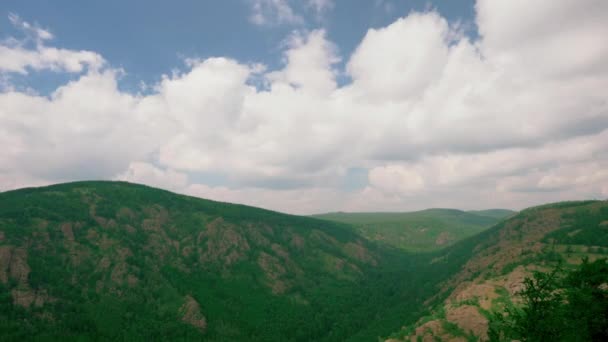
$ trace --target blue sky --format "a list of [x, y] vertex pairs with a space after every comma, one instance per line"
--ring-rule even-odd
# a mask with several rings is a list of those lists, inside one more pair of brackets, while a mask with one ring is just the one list
[[499, 207], [516, 209], [552, 201], [608, 197], [608, 48], [608, 3], [604, 0], [473, 1], [339, 0], [115, 1], [94, 2], [5, 0], [0, 3], [0, 147], [0, 190], [86, 179], [128, 180], [210, 199], [248, 204], [293, 213], [314, 213], [330, 211], [399, 211], [438, 207], [477, 209]]
[[[161, 75], [170, 73], [173, 68], [181, 67], [182, 58], [195, 57], [229, 56], [238, 60], [262, 63], [276, 69], [282, 62], [281, 42], [294, 30], [325, 28], [328, 39], [336, 43], [341, 54], [350, 55], [369, 28], [384, 26], [412, 11], [435, 9], [450, 21], [466, 23], [470, 26], [470, 33], [474, 34], [474, 1], [459, 0], [431, 2], [423, 0], [370, 0], [336, 1], [332, 8], [319, 14], [302, 0], [290, 3], [304, 20], [299, 23], [273, 23], [258, 25], [251, 22], [252, 0], [205, 1], [113, 0], [98, 2], [4, 0], [0, 5], [1, 13], [4, 20], [0, 21], [0, 31], [12, 35], [19, 34], [6, 18], [11, 13], [17, 14], [24, 20], [49, 29], [55, 36], [54, 45], [66, 48], [97, 51], [114, 66], [122, 68], [127, 72], [120, 84], [125, 90], [136, 91], [141, 80], [147, 83], [158, 81]], [[58, 82], [53, 80], [59, 75], [47, 74], [31, 83], [48, 85], [39, 85], [38, 89], [51, 91]]]

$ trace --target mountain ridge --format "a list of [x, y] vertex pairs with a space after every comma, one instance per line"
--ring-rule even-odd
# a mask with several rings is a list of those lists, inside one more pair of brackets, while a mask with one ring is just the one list
[[463, 264], [461, 269], [440, 285], [436, 296], [426, 303], [433, 308], [415, 323], [403, 327], [400, 332], [393, 334], [391, 341], [409, 341], [438, 339], [451, 341], [488, 340], [488, 330], [494, 319], [494, 314], [499, 313], [506, 307], [521, 304], [518, 294], [524, 289], [524, 278], [532, 276], [534, 271], [548, 272], [560, 265], [566, 269], [571, 269], [585, 258], [592, 261], [608, 257], [608, 201], [581, 201], [557, 202], [528, 208], [487, 230], [447, 248], [444, 255], [435, 262], [442, 262], [452, 256], [462, 256], [468, 251], [473, 251]]
[[[310, 217], [285, 214], [264, 209], [185, 196], [147, 186], [127, 182], [90, 181], [0, 192], [0, 330], [5, 340], [22, 340], [33, 335], [40, 339], [171, 339], [221, 341], [243, 340], [370, 341], [391, 335], [395, 339], [442, 337], [446, 339], [486, 338], [488, 323], [484, 314], [512, 300], [516, 289], [528, 271], [559, 256], [569, 259], [608, 252], [608, 201], [562, 202], [530, 208], [503, 219], [488, 218], [478, 221], [479, 215], [448, 209], [448, 217], [476, 218], [471, 222], [494, 220], [499, 223], [438, 249], [415, 253], [363, 237], [353, 225]], [[442, 213], [440, 208], [429, 212]]]
[[467, 237], [472, 236], [488, 228], [514, 213], [509, 210], [503, 210], [481, 211], [477, 213], [456, 209], [432, 208], [423, 210], [410, 212], [371, 212], [349, 213], [339, 212], [316, 215], [312, 217], [353, 225], [356, 231], [368, 239], [408, 251], [419, 252], [424, 252], [441, 249]]
[[[263, 209], [200, 199], [136, 184], [120, 182], [75, 182], [0, 193], [0, 323], [0, 329], [7, 340], [19, 340], [29, 336], [54, 339], [61, 338], [143, 339], [158, 336], [181, 339], [234, 340], [366, 340], [391, 333], [408, 314], [413, 319], [422, 304], [420, 299], [431, 295], [431, 289], [414, 286], [415, 282], [428, 276], [414, 270], [420, 262], [395, 250], [383, 248], [362, 238], [346, 225], [312, 218], [279, 213]], [[397, 301], [403, 303], [399, 308], [389, 305]]]

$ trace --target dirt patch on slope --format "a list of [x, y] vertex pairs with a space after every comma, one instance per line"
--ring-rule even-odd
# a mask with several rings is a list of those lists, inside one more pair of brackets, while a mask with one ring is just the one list
[[23, 307], [28, 308], [34, 303], [38, 306], [42, 306], [48, 299], [48, 295], [45, 290], [33, 291], [29, 284], [29, 274], [31, 270], [27, 262], [27, 250], [23, 248], [8, 246], [0, 246], [0, 281], [7, 285], [9, 279], [14, 279], [16, 283], [14, 288], [10, 291], [14, 305], [18, 305]]
[[0, 281], [5, 284], [8, 282], [9, 270], [9, 266], [11, 262], [12, 255], [12, 251], [13, 247], [11, 246], [0, 246]]
[[125, 207], [121, 207], [118, 211], [116, 215], [117, 219], [122, 220], [131, 220], [135, 219], [136, 216], [134, 212], [129, 208]]
[[442, 246], [450, 242], [452, 239], [449, 233], [447, 232], [441, 232], [435, 241], [435, 245], [440, 246]]
[[482, 341], [488, 341], [488, 320], [479, 312], [477, 307], [469, 305], [464, 305], [462, 306], [449, 308], [446, 312], [446, 318], [447, 320], [456, 324], [467, 333], [472, 333]]
[[186, 322], [186, 323], [191, 325], [197, 329], [201, 332], [204, 332], [207, 326], [206, 318], [201, 312], [199, 303], [191, 296], [189, 295], [185, 297], [185, 303], [180, 307], [179, 311], [182, 316], [182, 321]]
[[65, 239], [70, 242], [74, 241], [74, 234], [72, 228], [72, 223], [68, 222], [64, 222], [66, 223], [62, 223], [60, 227]]
[[413, 335], [408, 339], [412, 342], [416, 342], [420, 341], [427, 342], [445, 341], [458, 342], [466, 342], [466, 339], [462, 337], [456, 337], [452, 336], [445, 331], [442, 324], [440, 320], [433, 320], [428, 322], [427, 322], [416, 329]]
[[377, 262], [370, 252], [363, 246], [362, 246], [360, 242], [354, 243], [350, 242], [345, 245], [344, 249], [347, 254], [351, 257], [362, 262], [376, 266]]
[[28, 285], [28, 276], [31, 270], [27, 262], [27, 251], [23, 248], [15, 248], [12, 252], [9, 269], [10, 275], [11, 278], [16, 279], [19, 285]]
[[212, 262], [219, 263], [225, 266], [229, 266], [240, 260], [244, 259], [250, 248], [249, 244], [245, 238], [237, 231], [237, 228], [232, 225], [225, 223], [222, 218], [218, 218], [207, 225], [205, 231], [201, 232], [197, 238], [197, 242], [205, 247], [200, 250], [200, 263]]
[[290, 244], [298, 250], [302, 250], [304, 246], [305, 242], [305, 241], [302, 236], [299, 235], [294, 233], [291, 239]]
[[147, 217], [147, 218], [143, 220], [142, 227], [145, 230], [157, 232], [160, 232], [163, 225], [167, 224], [169, 217], [169, 213], [164, 207], [157, 205], [154, 206], [148, 207], [143, 210]]
[[281, 263], [279, 259], [271, 255], [264, 252], [261, 252], [258, 258], [257, 262], [260, 267], [263, 271], [266, 276], [269, 286], [274, 294], [284, 294], [289, 287], [289, 284], [285, 281], [281, 279], [286, 273], [286, 269]]
[[495, 286], [490, 284], [484, 283], [479, 284], [469, 283], [464, 283], [462, 288], [458, 288], [454, 291], [450, 297], [454, 299], [457, 303], [459, 302], [472, 301], [478, 301], [481, 308], [487, 310], [491, 309], [492, 301], [500, 296], [496, 293]]

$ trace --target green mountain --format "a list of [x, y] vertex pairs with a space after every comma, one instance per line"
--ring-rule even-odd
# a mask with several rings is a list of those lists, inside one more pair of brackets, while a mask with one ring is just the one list
[[498, 219], [503, 219], [513, 215], [517, 213], [516, 212], [511, 210], [505, 209], [488, 209], [484, 210], [471, 210], [466, 212], [474, 214], [481, 216], [485, 216]]
[[[485, 340], [496, 313], [521, 304], [518, 295], [525, 278], [535, 271], [551, 271], [559, 262], [573, 269], [586, 256], [592, 261], [608, 255], [608, 202], [598, 201], [560, 203], [527, 209], [515, 215], [506, 211], [468, 212], [446, 209], [432, 209], [414, 213], [331, 214], [336, 221], [283, 214], [261, 209], [194, 198], [140, 185], [120, 182], [79, 182], [0, 193], [0, 335], [3, 341], [40, 340], [134, 340], [277, 341], [375, 341], [389, 337], [393, 340]], [[405, 222], [456, 230], [477, 229], [481, 232], [439, 248], [426, 246], [425, 252], [410, 253], [404, 246], [377, 239], [365, 239], [363, 226], [383, 222]], [[510, 217], [499, 221], [502, 213]]]
[[0, 331], [3, 340], [46, 339], [79, 340], [156, 340], [204, 339], [211, 341], [309, 341], [370, 341], [396, 330], [405, 322], [414, 321], [424, 308], [424, 301], [435, 293], [433, 285], [447, 279], [450, 273], [443, 264], [428, 268], [427, 256], [416, 256], [369, 242], [347, 225], [313, 218], [288, 215], [250, 207], [198, 199], [144, 186], [119, 182], [78, 182], [39, 188], [25, 189], [0, 193]]
[[513, 210], [497, 209], [467, 212], [454, 209], [428, 209], [423, 211], [409, 212], [346, 213], [342, 212], [316, 215], [313, 217], [332, 221], [346, 223], [354, 226], [356, 231], [368, 239], [413, 252], [437, 250], [445, 247], [465, 238], [479, 233], [495, 224], [504, 218], [514, 214]]
[[[448, 263], [451, 258], [468, 258], [462, 268], [439, 287], [437, 297], [426, 302], [431, 310], [414, 324], [407, 324], [397, 333], [393, 334], [391, 341], [411, 340], [488, 341], [488, 328], [496, 322], [496, 315], [512, 308], [516, 309], [526, 304], [520, 292], [526, 288], [526, 278], [532, 278], [534, 272], [551, 273], [556, 269], [565, 272], [587, 272], [577, 268], [585, 258], [591, 262], [608, 257], [608, 201], [586, 201], [557, 203], [526, 209], [478, 235], [460, 242], [446, 249], [444, 255], [434, 261], [438, 263]], [[608, 293], [600, 288], [595, 290], [604, 291], [603, 296], [607, 297]], [[559, 322], [561, 326], [568, 322]]]

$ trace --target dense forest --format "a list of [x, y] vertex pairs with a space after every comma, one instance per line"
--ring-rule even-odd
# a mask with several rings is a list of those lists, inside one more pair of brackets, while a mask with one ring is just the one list
[[424, 308], [424, 302], [435, 293], [435, 285], [457, 270], [466, 257], [447, 263], [428, 264], [435, 255], [415, 255], [367, 241], [346, 225], [312, 218], [287, 215], [251, 207], [209, 201], [133, 184], [109, 182], [81, 182], [0, 193], [0, 291], [0, 329], [4, 340], [21, 340], [27, 337], [85, 339], [92, 338], [133, 340], [154, 339], [185, 339], [203, 337], [208, 340], [315, 340], [319, 341], [372, 340], [396, 330], [405, 322], [415, 319]]
[[[77, 182], [0, 193], [0, 332], [3, 340], [14, 341], [27, 339], [100, 340], [312, 341], [373, 341], [386, 338], [403, 339], [425, 321], [420, 318], [437, 316], [437, 310], [466, 279], [489, 279], [517, 268], [519, 264], [550, 264], [556, 259], [590, 254], [580, 249], [587, 243], [604, 246], [608, 208], [604, 202], [578, 203], [531, 209], [501, 221], [498, 217], [509, 212], [472, 213], [439, 211], [434, 222], [450, 214], [484, 225], [490, 220], [498, 224], [440, 249], [415, 252], [376, 240], [367, 239], [354, 224], [285, 214], [249, 207], [194, 198], [144, 186], [121, 182]], [[542, 248], [515, 258], [493, 249], [510, 250], [504, 241], [526, 241], [531, 235]], [[446, 318], [447, 325], [460, 334], [480, 339]], [[559, 220], [548, 220], [547, 212], [557, 213]], [[507, 336], [505, 331], [516, 331], [505, 328], [495, 336]], [[488, 266], [475, 260], [495, 260]], [[505, 320], [502, 327], [516, 326]]]
[[412, 252], [425, 252], [437, 250], [444, 248], [466, 238], [477, 234], [489, 228], [503, 219], [514, 214], [514, 211], [497, 209], [467, 212], [461, 210], [436, 208], [413, 212], [385, 212], [367, 213], [363, 212], [351, 213], [330, 213], [313, 216], [318, 218], [350, 224], [359, 234], [370, 240]]
[[[406, 324], [397, 332], [391, 335], [392, 340], [501, 341], [521, 340], [526, 341], [581, 341], [604, 340], [595, 336], [607, 327], [602, 322], [608, 321], [608, 314], [604, 301], [608, 296], [605, 273], [608, 250], [603, 247], [603, 242], [608, 236], [608, 201], [583, 201], [579, 202], [564, 202], [529, 208], [483, 232], [446, 249], [444, 257], [468, 256], [460, 269], [438, 288], [442, 302], [429, 303], [429, 312], [412, 324]], [[595, 308], [590, 302], [599, 304]]]

